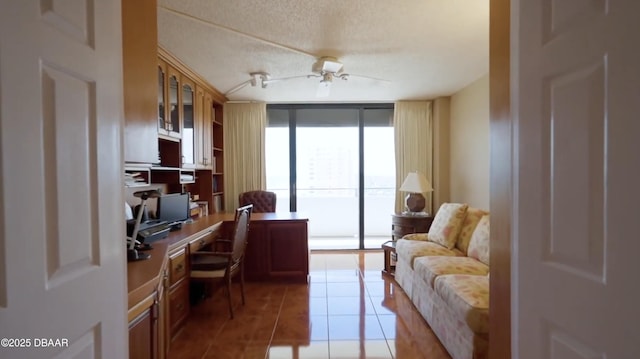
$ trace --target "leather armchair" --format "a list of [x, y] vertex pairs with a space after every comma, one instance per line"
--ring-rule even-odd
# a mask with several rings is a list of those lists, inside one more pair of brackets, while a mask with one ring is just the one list
[[259, 190], [257, 191], [250, 191], [239, 194], [239, 205], [244, 206], [249, 204], [253, 204], [253, 213], [276, 212], [276, 195], [274, 192], [264, 191]]

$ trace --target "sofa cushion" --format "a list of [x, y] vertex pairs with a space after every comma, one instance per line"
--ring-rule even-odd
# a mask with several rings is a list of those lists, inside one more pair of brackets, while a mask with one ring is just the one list
[[435, 281], [435, 291], [459, 320], [466, 323], [473, 332], [479, 334], [488, 333], [489, 327], [489, 278], [485, 275], [450, 274], [437, 277]]
[[463, 222], [468, 205], [467, 204], [453, 203], [443, 203], [437, 212], [429, 231], [428, 240], [440, 244], [450, 249], [454, 248]]
[[461, 256], [464, 254], [456, 249], [448, 249], [436, 243], [425, 241], [420, 241], [404, 239], [401, 239], [396, 242], [396, 252], [398, 256], [398, 260], [402, 260], [407, 261], [413, 270], [414, 259], [417, 257], [428, 256]]
[[483, 216], [473, 233], [470, 241], [467, 254], [469, 257], [477, 259], [486, 264], [489, 265], [490, 257], [490, 215], [488, 214]]
[[468, 252], [468, 246], [472, 235], [475, 229], [481, 218], [490, 212], [477, 208], [469, 207], [467, 210], [458, 238], [456, 242], [456, 248], [457, 248], [467, 255]]
[[435, 256], [427, 256], [414, 259], [414, 269], [416, 274], [433, 288], [435, 280], [438, 276], [452, 274], [486, 275], [489, 271], [489, 267], [483, 263], [475, 259], [467, 257]]

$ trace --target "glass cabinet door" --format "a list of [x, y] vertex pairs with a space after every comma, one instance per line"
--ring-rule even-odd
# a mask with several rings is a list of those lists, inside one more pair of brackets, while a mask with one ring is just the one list
[[182, 112], [183, 116], [182, 149], [182, 165], [185, 167], [195, 167], [196, 162], [195, 157], [195, 144], [194, 97], [194, 85], [186, 80], [183, 80], [182, 93]]
[[179, 133], [180, 131], [179, 105], [178, 98], [179, 83], [176, 75], [171, 75], [169, 78], [169, 102], [170, 118], [167, 124], [167, 130], [171, 132]]
[[162, 130], [166, 130], [167, 124], [166, 120], [165, 105], [165, 73], [161, 65], [158, 68], [158, 128]]

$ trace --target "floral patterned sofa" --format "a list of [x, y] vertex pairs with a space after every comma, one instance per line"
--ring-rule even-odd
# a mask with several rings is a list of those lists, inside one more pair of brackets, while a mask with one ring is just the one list
[[483, 210], [470, 207], [466, 204], [452, 203], [444, 203], [437, 212], [429, 232], [406, 235], [396, 243], [397, 260], [395, 278], [454, 359], [479, 359], [488, 357], [489, 285], [489, 213]]

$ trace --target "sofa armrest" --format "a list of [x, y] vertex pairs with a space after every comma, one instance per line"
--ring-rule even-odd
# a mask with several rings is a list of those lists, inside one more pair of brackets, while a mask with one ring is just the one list
[[408, 234], [402, 237], [402, 239], [411, 240], [428, 241], [428, 233], [410, 233], [412, 234]]

